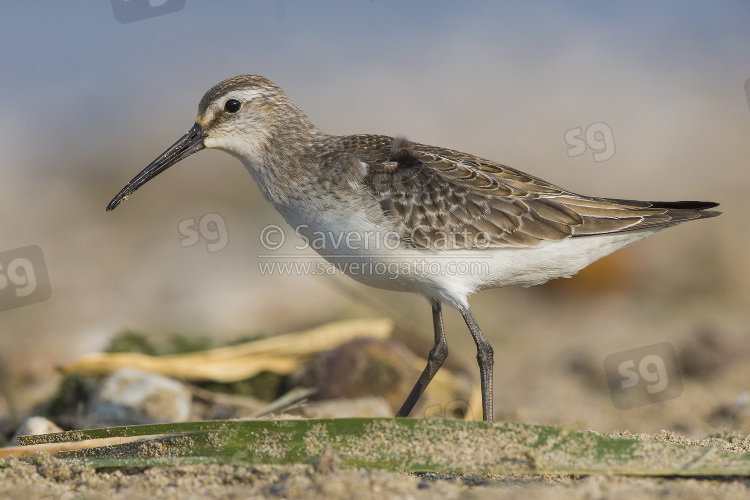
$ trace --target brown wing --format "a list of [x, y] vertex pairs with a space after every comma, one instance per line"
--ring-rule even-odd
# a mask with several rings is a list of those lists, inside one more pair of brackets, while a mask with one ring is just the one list
[[517, 246], [535, 246], [543, 241], [672, 225], [687, 220], [713, 216], [720, 212], [700, 212], [717, 204], [700, 202], [646, 202], [587, 197], [574, 194], [540, 179], [500, 164], [455, 151], [379, 136], [349, 136], [349, 150], [357, 150], [356, 156], [368, 166], [363, 183], [378, 200], [385, 213], [396, 215], [403, 223], [404, 238], [416, 247], [437, 248], [463, 248]]

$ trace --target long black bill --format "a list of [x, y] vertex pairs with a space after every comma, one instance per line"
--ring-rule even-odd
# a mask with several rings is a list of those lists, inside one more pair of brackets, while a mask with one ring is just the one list
[[178, 162], [192, 154], [205, 148], [204, 141], [205, 133], [200, 125], [197, 122], [188, 132], [132, 179], [112, 200], [108, 205], [106, 210], [109, 211], [114, 209], [131, 194], [148, 181]]

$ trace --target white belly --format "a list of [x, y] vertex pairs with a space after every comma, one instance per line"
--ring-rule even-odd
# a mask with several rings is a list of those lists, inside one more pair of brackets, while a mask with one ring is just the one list
[[586, 236], [543, 242], [535, 247], [510, 247], [458, 250], [423, 250], [401, 246], [397, 232], [389, 225], [384, 227], [367, 219], [361, 210], [354, 209], [348, 212], [316, 214], [315, 221], [293, 212], [282, 213], [295, 230], [306, 242], [339, 271], [364, 284], [383, 289], [413, 292], [444, 301], [451, 305], [467, 305], [467, 297], [474, 292], [486, 289], [513, 286], [533, 286], [559, 277], [569, 277], [596, 260], [658, 232], [664, 228], [653, 228], [602, 235]]
[[395, 234], [382, 228], [365, 224], [363, 228], [343, 232], [319, 227], [309, 227], [308, 232], [330, 234], [335, 238], [326, 248], [315, 248], [318, 253], [335, 266], [337, 270], [364, 284], [383, 289], [413, 292], [444, 301], [452, 305], [465, 305], [468, 295], [481, 290], [518, 285], [523, 286], [537, 285], [556, 278], [569, 277], [593, 262], [613, 252], [628, 246], [661, 230], [652, 229], [611, 234], [571, 238], [563, 240], [543, 242], [537, 247], [506, 247], [490, 249], [433, 251], [402, 247], [394, 243]]

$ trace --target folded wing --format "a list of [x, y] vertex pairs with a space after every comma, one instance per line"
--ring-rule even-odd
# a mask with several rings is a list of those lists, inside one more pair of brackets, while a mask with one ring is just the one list
[[[671, 226], [685, 221], [716, 216], [722, 212], [710, 211], [718, 203], [689, 201], [669, 202], [654, 202], [588, 197], [575, 194], [530, 175], [497, 163], [459, 152], [380, 136], [376, 142], [371, 142], [356, 155], [368, 167], [362, 183], [376, 197], [385, 213], [392, 215], [403, 223], [403, 239], [415, 247], [432, 248], [478, 248], [511, 246], [532, 247], [544, 241]], [[349, 141], [356, 141], [357, 136], [350, 136]]]

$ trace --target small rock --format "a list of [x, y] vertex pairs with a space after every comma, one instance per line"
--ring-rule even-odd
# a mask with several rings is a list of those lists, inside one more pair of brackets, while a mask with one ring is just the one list
[[737, 396], [733, 405], [735, 410], [746, 417], [750, 417], [750, 392], [743, 392]]
[[319, 390], [313, 399], [321, 400], [373, 396], [381, 397], [388, 401], [392, 411], [398, 409], [419, 375], [419, 371], [415, 368], [415, 357], [406, 347], [392, 340], [365, 339], [354, 339], [318, 356], [309, 364], [300, 377], [301, 385], [305, 387], [315, 387]]
[[90, 408], [89, 417], [96, 425], [125, 425], [163, 423], [185, 421], [191, 415], [192, 395], [187, 387], [175, 380], [158, 375], [133, 369], [122, 369], [114, 373], [102, 381], [96, 391]]
[[337, 472], [340, 470], [339, 463], [339, 457], [338, 455], [330, 443], [326, 443], [320, 456], [315, 459], [313, 465], [315, 471], [324, 474], [329, 474]]
[[[387, 416], [393, 416], [401, 407], [405, 399], [418, 379], [426, 361], [415, 355], [401, 342], [391, 339], [384, 340], [361, 338], [344, 343], [333, 349], [320, 354], [298, 370], [292, 377], [292, 385], [317, 388], [317, 393], [311, 398], [313, 403], [318, 401], [354, 399], [370, 397], [381, 398], [391, 409]], [[443, 367], [422, 396], [410, 415], [416, 417], [459, 418], [475, 418], [476, 413], [472, 408], [481, 407], [479, 391], [474, 391], [471, 377], [462, 371], [455, 371]], [[354, 414], [344, 405], [341, 409], [345, 412], [331, 417], [358, 416], [380, 416], [376, 414]], [[321, 415], [305, 414], [311, 418], [328, 418]]]
[[61, 432], [63, 430], [53, 422], [46, 418], [39, 416], [33, 416], [28, 418], [20, 425], [11, 441], [11, 445], [14, 445], [18, 443], [17, 437], [28, 435], [37, 435]]

